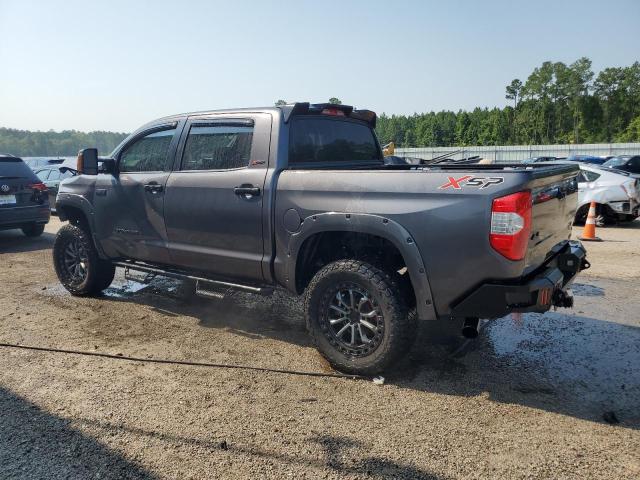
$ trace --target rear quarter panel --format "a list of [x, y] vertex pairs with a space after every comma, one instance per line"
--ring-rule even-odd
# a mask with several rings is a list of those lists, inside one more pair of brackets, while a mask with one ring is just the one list
[[380, 215], [403, 226], [415, 241], [423, 260], [430, 285], [437, 315], [446, 315], [452, 302], [459, 298], [487, 279], [510, 279], [519, 277], [525, 269], [526, 260], [509, 261], [493, 250], [489, 243], [490, 214], [492, 198], [522, 190], [527, 178], [521, 173], [488, 174], [503, 176], [505, 182], [481, 190], [477, 188], [438, 188], [448, 183], [448, 176], [462, 176], [464, 172], [451, 173], [427, 171], [288, 170], [281, 173], [278, 182], [275, 210], [276, 252], [275, 275], [280, 284], [285, 284], [287, 262], [296, 261], [287, 257], [287, 248], [293, 236], [284, 229], [283, 219], [286, 211], [294, 208], [304, 221], [313, 215], [325, 212], [358, 213]]

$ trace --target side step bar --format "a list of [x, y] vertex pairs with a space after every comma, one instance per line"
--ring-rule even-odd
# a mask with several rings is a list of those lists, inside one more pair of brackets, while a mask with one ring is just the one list
[[234, 283], [206, 278], [170, 270], [168, 270], [144, 264], [124, 262], [114, 262], [114, 265], [125, 269], [125, 276], [127, 276], [129, 270], [132, 270], [146, 273], [152, 276], [157, 275], [184, 280], [192, 280], [196, 282], [196, 289], [201, 291], [205, 290], [199, 287], [200, 283], [208, 284], [215, 287], [234, 290], [238, 290], [261, 295], [269, 295], [273, 293], [273, 287], [261, 287]]

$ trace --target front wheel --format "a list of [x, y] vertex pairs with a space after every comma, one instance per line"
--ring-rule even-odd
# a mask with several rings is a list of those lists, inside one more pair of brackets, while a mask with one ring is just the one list
[[78, 226], [72, 225], [66, 225], [59, 230], [53, 246], [53, 257], [56, 273], [63, 286], [72, 294], [78, 296], [94, 295], [99, 293], [110, 285], [115, 275], [115, 266], [110, 262], [100, 259], [92, 240], [87, 232]]
[[410, 315], [402, 289], [394, 277], [368, 263], [356, 260], [340, 260], [324, 266], [313, 278], [305, 292], [305, 309], [307, 326], [317, 348], [333, 367], [343, 372], [366, 375], [379, 373], [408, 352], [416, 333], [415, 318]]

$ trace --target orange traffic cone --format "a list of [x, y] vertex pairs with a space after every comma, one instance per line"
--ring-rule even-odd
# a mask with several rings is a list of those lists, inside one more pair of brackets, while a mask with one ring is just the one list
[[596, 229], [596, 202], [592, 201], [588, 212], [587, 219], [585, 223], [582, 236], [577, 237], [583, 241], [601, 241], [603, 240], [595, 235]]

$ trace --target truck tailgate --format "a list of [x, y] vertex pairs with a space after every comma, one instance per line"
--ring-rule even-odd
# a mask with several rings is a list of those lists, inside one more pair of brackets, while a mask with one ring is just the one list
[[578, 189], [576, 169], [567, 169], [557, 168], [537, 172], [529, 187], [532, 193], [532, 226], [527, 255], [525, 259], [525, 275], [543, 263], [547, 257], [553, 254], [557, 245], [570, 238], [577, 205]]

